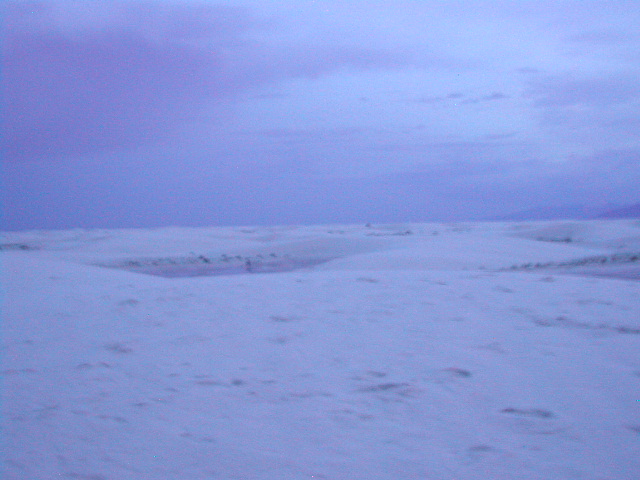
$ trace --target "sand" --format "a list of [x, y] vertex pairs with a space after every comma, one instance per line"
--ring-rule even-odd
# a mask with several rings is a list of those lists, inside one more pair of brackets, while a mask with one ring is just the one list
[[616, 221], [187, 228], [5, 232], [0, 242], [2, 273], [2, 352], [2, 479], [314, 479], [635, 479], [640, 468], [640, 284], [637, 280], [640, 220]]

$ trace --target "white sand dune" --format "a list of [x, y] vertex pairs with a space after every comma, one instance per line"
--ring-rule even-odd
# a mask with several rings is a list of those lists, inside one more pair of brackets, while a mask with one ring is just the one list
[[91, 480], [150, 479], [368, 479], [638, 479], [640, 470], [640, 282], [634, 280], [640, 268], [640, 220], [613, 221], [224, 228], [170, 228], [151, 230], [89, 230], [4, 233], [0, 242], [2, 269], [2, 480], [69, 478]]

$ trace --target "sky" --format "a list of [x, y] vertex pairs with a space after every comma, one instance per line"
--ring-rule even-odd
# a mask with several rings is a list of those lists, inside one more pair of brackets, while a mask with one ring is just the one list
[[640, 4], [636, 1], [516, 1], [240, 0], [218, 1], [52, 1], [3, 1], [1, 81], [2, 203], [0, 230], [185, 226], [447, 221], [484, 220], [528, 209], [579, 206], [586, 211], [640, 202]]

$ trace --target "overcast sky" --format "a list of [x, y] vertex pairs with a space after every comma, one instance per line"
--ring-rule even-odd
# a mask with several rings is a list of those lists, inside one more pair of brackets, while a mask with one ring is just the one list
[[2, 229], [337, 223], [475, 220], [543, 206], [624, 204], [640, 202], [640, 2], [634, 1], [489, 1], [371, 0], [87, 1], [3, 1], [2, 73], [3, 207]]

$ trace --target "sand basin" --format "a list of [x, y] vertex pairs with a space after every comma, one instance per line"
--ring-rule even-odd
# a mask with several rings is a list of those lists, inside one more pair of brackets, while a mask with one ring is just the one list
[[139, 273], [154, 275], [168, 278], [214, 276], [236, 275], [281, 273], [310, 268], [328, 262], [336, 257], [316, 257], [314, 258], [285, 258], [278, 260], [265, 260], [258, 258], [243, 258], [239, 260], [223, 261], [204, 261], [192, 264], [183, 265], [179, 264], [174, 265], [148, 266], [127, 268], [121, 267], [127, 270]]
[[281, 273], [311, 268], [338, 259], [383, 250], [388, 247], [384, 239], [366, 238], [331, 238], [327, 239], [317, 238], [311, 240], [303, 239], [298, 241], [270, 242], [269, 248], [246, 248], [235, 250], [232, 254], [212, 252], [185, 256], [145, 257], [129, 258], [111, 261], [106, 263], [98, 262], [99, 266], [121, 269], [133, 272], [170, 278], [237, 275]]

